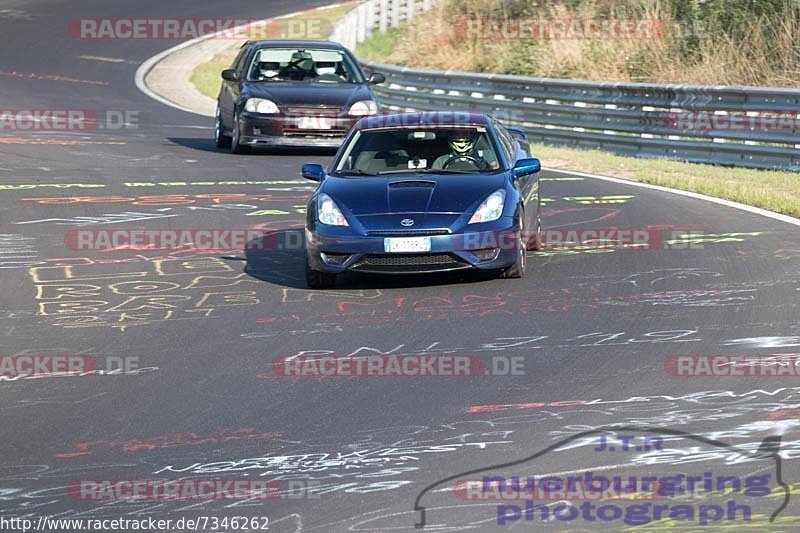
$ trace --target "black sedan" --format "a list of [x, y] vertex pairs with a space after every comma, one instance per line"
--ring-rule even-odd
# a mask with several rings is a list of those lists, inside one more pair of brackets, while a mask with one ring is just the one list
[[268, 41], [249, 41], [243, 45], [232, 66], [221, 73], [223, 79], [217, 102], [215, 125], [215, 143], [220, 148], [229, 147], [233, 153], [243, 153], [255, 146], [319, 146], [338, 147], [352, 124], [362, 117], [380, 113], [379, 105], [370, 87], [385, 80], [381, 73], [373, 73], [367, 78], [350, 52], [337, 42], [272, 40]]

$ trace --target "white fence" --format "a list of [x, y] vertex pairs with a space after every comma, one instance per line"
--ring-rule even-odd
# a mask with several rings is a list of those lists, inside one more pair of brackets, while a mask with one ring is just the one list
[[412, 19], [416, 14], [430, 9], [437, 0], [368, 0], [348, 12], [345, 16], [335, 23], [330, 40], [340, 43], [350, 49], [355, 48], [356, 44], [363, 41], [375, 31], [383, 32], [390, 28], [398, 27], [404, 22]]

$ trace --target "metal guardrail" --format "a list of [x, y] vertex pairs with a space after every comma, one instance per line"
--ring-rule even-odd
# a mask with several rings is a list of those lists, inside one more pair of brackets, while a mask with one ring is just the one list
[[[727, 86], [697, 86], [677, 84], [602, 82], [417, 69], [366, 61], [362, 65], [369, 71], [379, 71], [387, 75], [387, 83], [374, 89], [385, 108], [403, 110], [470, 110], [492, 114], [507, 123], [523, 127], [531, 142], [603, 150], [641, 157], [663, 157], [688, 161], [755, 168], [769, 168], [800, 171], [800, 90], [792, 89]], [[352, 18], [336, 30], [360, 28], [351, 35], [350, 47], [363, 40], [377, 27], [378, 16], [368, 17], [363, 13], [382, 13], [397, 12], [400, 5], [412, 4], [412, 0], [369, 0], [348, 13]], [[406, 9], [406, 20], [410, 20], [415, 11]]]

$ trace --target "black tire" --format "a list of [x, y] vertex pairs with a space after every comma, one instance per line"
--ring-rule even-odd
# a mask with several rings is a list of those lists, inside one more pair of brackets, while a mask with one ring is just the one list
[[337, 275], [334, 273], [323, 272], [312, 269], [308, 262], [308, 258], [306, 258], [305, 272], [306, 280], [308, 287], [312, 289], [325, 289], [333, 287], [335, 284]]
[[234, 114], [232, 128], [232, 135], [230, 149], [233, 154], [245, 154], [250, 152], [250, 147], [240, 144], [240, 131], [239, 116], [238, 111], [234, 111]]
[[517, 250], [517, 257], [515, 263], [503, 271], [502, 277], [508, 279], [514, 279], [523, 278], [525, 274], [527, 261], [526, 256], [526, 246], [524, 236], [525, 232], [524, 227], [524, 219], [521, 214], [519, 233], [516, 244]]
[[540, 205], [537, 209], [536, 228], [535, 238], [533, 244], [529, 239], [528, 244], [528, 250], [538, 251], [544, 249], [544, 244], [542, 241], [542, 233], [541, 214]]
[[226, 135], [223, 133], [222, 116], [221, 110], [218, 104], [215, 116], [214, 139], [217, 148], [230, 148], [232, 141], [231, 137]]

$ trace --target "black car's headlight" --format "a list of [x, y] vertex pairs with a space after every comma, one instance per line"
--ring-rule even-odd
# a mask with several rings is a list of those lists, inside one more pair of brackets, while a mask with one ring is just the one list
[[253, 112], [265, 114], [274, 114], [279, 112], [278, 106], [272, 101], [268, 99], [258, 98], [249, 98], [246, 102], [244, 109], [249, 112]]
[[350, 226], [339, 208], [331, 197], [323, 193], [317, 199], [317, 214], [319, 223], [336, 226]]
[[504, 189], [499, 189], [491, 194], [482, 202], [469, 221], [469, 224], [493, 221], [499, 219], [503, 212], [504, 204], [506, 193]]
[[352, 116], [362, 116], [375, 115], [378, 111], [377, 105], [375, 101], [371, 100], [364, 100], [353, 103], [349, 110], [348, 114]]

